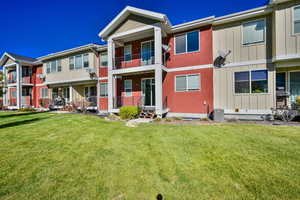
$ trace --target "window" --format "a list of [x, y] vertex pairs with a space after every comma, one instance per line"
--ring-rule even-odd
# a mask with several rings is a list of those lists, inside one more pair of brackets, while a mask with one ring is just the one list
[[57, 65], [56, 61], [51, 61], [51, 72], [56, 72], [57, 70]]
[[258, 70], [254, 71], [250, 71], [252, 72], [247, 71], [241, 72], [235, 72], [234, 76], [235, 80], [235, 93], [239, 94], [246, 93], [268, 93], [268, 74], [267, 70]]
[[53, 88], [52, 91], [52, 99], [54, 99], [58, 97], [58, 88]]
[[177, 35], [175, 38], [175, 42], [176, 54], [180, 54], [182, 53], [199, 51], [200, 49], [200, 44], [199, 46], [200, 40], [200, 32], [198, 31], [193, 31], [195, 32], [184, 33], [186, 34]]
[[32, 75], [32, 69], [29, 67], [23, 67], [22, 70], [22, 77], [27, 77]]
[[175, 83], [176, 87], [176, 91], [178, 92], [183, 91], [192, 91], [199, 90], [200, 88], [200, 75], [198, 74], [193, 74], [191, 75], [182, 75], [176, 76]]
[[22, 90], [22, 96], [30, 96], [31, 94], [31, 88], [27, 87], [23, 87]]
[[16, 90], [12, 90], [11, 96], [12, 98], [16, 98], [17, 96], [17, 91]]
[[100, 55], [100, 66], [107, 66], [108, 64], [107, 52], [102, 52]]
[[251, 92], [254, 93], [268, 93], [268, 75], [266, 70], [258, 70], [256, 71], [251, 71], [251, 88], [252, 88]]
[[61, 72], [62, 68], [61, 64], [61, 60], [57, 60], [57, 72]]
[[46, 73], [50, 73], [51, 71], [50, 63], [48, 62], [46, 65]]
[[64, 89], [63, 87], [63, 92], [62, 97], [66, 99], [69, 99], [70, 97], [70, 88], [69, 87], [65, 87]]
[[83, 57], [83, 66], [84, 68], [88, 68], [89, 66], [89, 54], [84, 54]]
[[124, 48], [124, 60], [127, 61], [131, 61], [132, 59], [132, 46], [130, 45], [126, 45]]
[[286, 88], [286, 73], [284, 72], [280, 72], [282, 73], [276, 73], [276, 89], [279, 90], [284, 90], [285, 92]]
[[253, 44], [255, 43], [264, 42], [265, 40], [265, 20], [258, 20], [256, 21], [248, 22], [243, 24], [243, 45]]
[[41, 93], [41, 97], [44, 98], [48, 98], [48, 88], [41, 88], [40, 93]]
[[81, 69], [82, 67], [82, 55], [76, 55], [75, 58], [75, 69]]
[[72, 70], [74, 69], [74, 57], [69, 57], [69, 69]]
[[248, 71], [246, 72], [235, 72], [235, 93], [249, 93], [250, 91], [249, 73]]
[[107, 97], [108, 95], [108, 90], [107, 86], [108, 88], [107, 82], [103, 83], [100, 83], [100, 97]]
[[94, 97], [97, 96], [97, 88], [94, 86], [90, 86], [92, 87], [85, 87], [84, 89], [84, 93], [86, 98], [90, 97]]
[[125, 80], [124, 83], [125, 96], [132, 96], [132, 80]]
[[293, 14], [293, 30], [294, 34], [299, 34], [300, 32], [300, 6], [296, 6], [298, 7], [294, 7]]

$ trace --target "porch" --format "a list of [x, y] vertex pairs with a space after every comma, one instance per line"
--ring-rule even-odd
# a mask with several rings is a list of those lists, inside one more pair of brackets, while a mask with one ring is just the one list
[[[83, 110], [87, 110], [96, 111], [97, 109], [97, 90], [96, 83], [83, 83], [85, 84], [65, 85], [53, 85], [49, 86], [48, 96], [44, 94], [42, 94], [40, 99], [39, 101], [41, 106], [56, 110], [59, 109], [68, 109]], [[43, 101], [43, 105], [41, 105], [42, 103]]]
[[279, 68], [277, 69], [276, 78], [276, 107], [280, 109], [288, 109], [299, 110], [300, 108], [300, 67], [282, 67], [284, 68]]

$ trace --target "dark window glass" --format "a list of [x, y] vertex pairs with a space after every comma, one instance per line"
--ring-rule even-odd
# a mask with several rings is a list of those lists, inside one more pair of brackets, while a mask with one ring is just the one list
[[187, 52], [189, 52], [198, 51], [199, 49], [199, 33], [200, 32], [197, 31], [193, 32], [187, 33]]
[[235, 72], [235, 93], [249, 93], [250, 91], [249, 73], [250, 72]]
[[185, 53], [186, 51], [186, 34], [182, 34], [184, 35], [180, 35], [176, 36], [175, 41], [176, 39], [176, 54]]
[[252, 71], [251, 74], [251, 84], [252, 88], [251, 92], [254, 93], [267, 93], [268, 91], [268, 75], [267, 70], [259, 70], [257, 71]]

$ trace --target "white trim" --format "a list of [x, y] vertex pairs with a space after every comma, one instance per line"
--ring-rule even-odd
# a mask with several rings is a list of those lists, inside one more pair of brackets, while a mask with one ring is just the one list
[[[190, 74], [183, 74], [175, 75], [174, 82], [174, 92], [197, 92], [201, 91], [201, 73], [194, 73]], [[189, 90], [188, 78], [186, 77], [190, 76], [194, 76], [192, 75], [198, 75], [199, 79], [199, 85], [198, 89], [193, 90]], [[177, 89], [176, 78], [178, 77], [182, 76], [181, 77], [185, 76], [186, 78], [186, 89], [182, 91], [177, 91]]]
[[171, 27], [171, 31], [174, 33], [182, 31], [189, 29], [191, 29], [195, 27], [206, 26], [204, 25], [212, 24], [212, 23], [215, 18], [215, 16], [210, 16], [210, 17], [199, 19], [192, 21], [176, 25]]
[[98, 80], [108, 80], [108, 77], [99, 77]]
[[[142, 86], [143, 88], [143, 81], [146, 80], [150, 80], [151, 82], [150, 81], [151, 89], [151, 93], [150, 95], [151, 97], [150, 102], [151, 100], [151, 105], [149, 106], [145, 106], [148, 107], [155, 107], [155, 103], [153, 106], [153, 101], [152, 97], [153, 93], [152, 86], [154, 85], [155, 87], [155, 84], [155, 77], [149, 77], [147, 78], [142, 78], [141, 81], [141, 98], [142, 96], [145, 100], [145, 96]], [[144, 103], [146, 102], [143, 102], [143, 106], [145, 107]], [[154, 84], [152, 82], [152, 80], [154, 80]], [[155, 89], [154, 87], [154, 92], [155, 90]], [[154, 94], [155, 96], [155, 93]]]
[[209, 65], [201, 65], [191, 66], [185, 67], [169, 68], [163, 67], [163, 69], [167, 72], [175, 72], [184, 71], [193, 70], [204, 69], [209, 68], [213, 68], [213, 65], [211, 64], [207, 64]]
[[221, 68], [228, 67], [238, 67], [252, 65], [268, 64], [272, 63], [272, 59], [263, 59], [259, 60], [247, 61], [242, 62], [230, 63], [226, 64]]
[[[174, 35], [174, 56], [184, 54], [186, 54], [200, 52], [201, 50], [201, 31], [199, 30], [192, 30], [194, 31], [190, 31]], [[187, 35], [188, 33], [192, 33], [193, 32], [198, 32], [198, 37], [199, 41], [198, 41], [199, 43], [198, 50], [193, 51], [189, 52], [187, 51], [188, 45]], [[177, 41], [176, 37], [178, 36], [182, 36], [180, 35], [185, 35], [186, 39], [185, 41], [186, 45], [185, 43], [186, 49], [185, 47], [185, 52], [181, 53], [177, 53], [176, 50], [176, 39]]]
[[[296, 5], [291, 8], [292, 10], [292, 35], [295, 36], [296, 36], [300, 35], [300, 31], [299, 33], [295, 33], [295, 29], [294, 28], [296, 20], [294, 18], [295, 14], [294, 16], [295, 9], [299, 7], [300, 9], [300, 4], [299, 4], [297, 5]], [[299, 20], [298, 22], [300, 22]]]
[[[249, 46], [257, 45], [262, 44], [266, 44], [266, 36], [267, 38], [266, 31], [267, 33], [266, 28], [267, 30], [266, 24], [267, 26], [266, 21], [266, 17], [262, 18], [256, 19], [255, 20], [251, 20], [243, 22], [242, 21], [241, 27], [241, 31], [242, 39], [241, 37], [242, 46], [246, 47]], [[250, 43], [244, 43], [244, 25], [247, 24], [254, 22], [258, 22], [260, 21], [264, 21], [264, 36], [263, 41], [258, 41]]]
[[268, 6], [264, 6], [252, 9], [251, 9], [244, 11], [231, 14], [215, 18], [213, 25], [218, 25], [227, 23], [235, 21], [242, 20], [247, 18], [260, 16], [265, 15], [271, 12], [272, 12], [272, 8], [271, 8]]
[[65, 80], [59, 81], [45, 82], [44, 84], [46, 85], [55, 84], [68, 83], [82, 81], [97, 81], [95, 80], [83, 78], [81, 79], [77, 79]]
[[274, 62], [283, 61], [296, 59], [300, 59], [300, 54], [290, 54], [288, 55], [283, 55], [274, 57], [273, 60]]
[[5, 65], [2, 67], [9, 67], [16, 66], [18, 64], [16, 63], [12, 63], [10, 64]]
[[131, 35], [132, 34], [140, 32], [145, 31], [152, 29], [156, 28], [155, 27], [154, 25], [146, 25], [138, 28], [132, 29], [127, 31], [114, 34], [110, 36], [108, 40], [113, 40], [122, 39], [122, 37], [127, 37]]
[[135, 67], [125, 68], [121, 69], [113, 70], [110, 72], [115, 75], [118, 74], [130, 73], [137, 72], [147, 71], [152, 70], [156, 70], [154, 69], [161, 66], [159, 65], [145, 65], [147, 66]]
[[106, 38], [109, 34], [112, 31], [124, 20], [131, 14], [133, 14], [144, 17], [149, 18], [163, 22], [165, 21], [167, 24], [171, 24], [170, 23], [167, 17], [163, 14], [150, 11], [133, 7], [129, 6], [127, 6], [108, 24], [99, 34], [98, 33], [99, 37]]
[[40, 83], [42, 84], [38, 84], [34, 85], [39, 87], [42, 86], [46, 86], [46, 84], [44, 83]]
[[180, 113], [172, 112], [168, 112], [166, 116], [169, 117], [176, 117], [191, 118], [207, 118], [208, 116], [208, 114], [204, 113]]
[[239, 112], [236, 112], [235, 109], [224, 109], [224, 114], [227, 115], [225, 114], [229, 115], [228, 114], [232, 115], [236, 114], [237, 115], [259, 115], [268, 114], [272, 114], [272, 110], [270, 109], [239, 109]]

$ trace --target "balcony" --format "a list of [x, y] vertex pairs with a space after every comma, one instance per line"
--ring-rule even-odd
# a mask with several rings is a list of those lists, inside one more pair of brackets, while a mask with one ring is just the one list
[[137, 54], [133, 54], [129, 56], [124, 56], [116, 57], [114, 58], [113, 67], [114, 70], [119, 69], [125, 68], [134, 67], [144, 66], [151, 65], [155, 64], [155, 60], [154, 53], [153, 51], [149, 52], [144, 52]]
[[22, 83], [25, 84], [32, 84], [33, 83], [32, 76], [24, 76], [26, 77], [22, 77]]
[[17, 82], [16, 79], [8, 79], [7, 82], [7, 84], [15, 84]]

